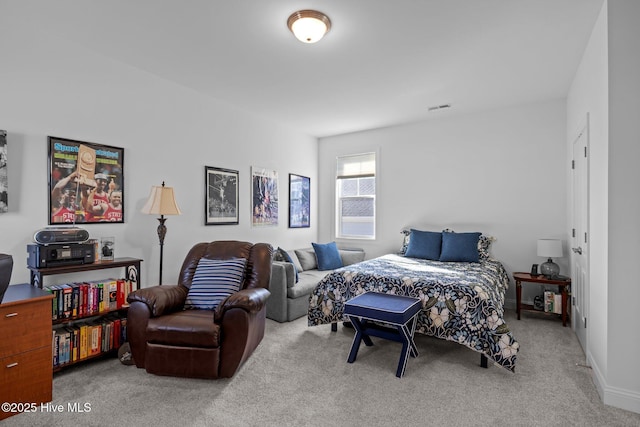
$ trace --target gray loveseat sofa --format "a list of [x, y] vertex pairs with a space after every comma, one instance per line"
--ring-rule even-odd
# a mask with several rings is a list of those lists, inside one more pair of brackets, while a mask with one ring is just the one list
[[[285, 322], [294, 320], [307, 314], [310, 294], [320, 280], [334, 270], [319, 270], [315, 253], [313, 248], [307, 248], [291, 250], [285, 250], [278, 248], [274, 255], [274, 260], [272, 264], [271, 277], [269, 288], [271, 295], [267, 302], [267, 317], [278, 322]], [[366, 253], [361, 249], [338, 249], [344, 266], [363, 261]], [[282, 255], [285, 251], [292, 262], [285, 261], [286, 257]], [[296, 283], [296, 270], [298, 278]]]

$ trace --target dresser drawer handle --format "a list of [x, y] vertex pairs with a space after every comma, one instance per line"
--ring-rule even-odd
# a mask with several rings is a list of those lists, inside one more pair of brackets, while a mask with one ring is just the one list
[[10, 313], [5, 315], [6, 318], [14, 317], [18, 315], [18, 313], [16, 312], [12, 313]]
[[13, 362], [15, 363], [12, 363], [8, 365], [6, 365], [6, 368], [12, 368], [16, 366], [18, 366], [18, 362]]

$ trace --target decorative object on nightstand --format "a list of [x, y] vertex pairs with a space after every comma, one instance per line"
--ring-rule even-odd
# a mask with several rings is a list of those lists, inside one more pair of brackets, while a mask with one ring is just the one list
[[160, 215], [157, 231], [160, 246], [159, 285], [162, 285], [163, 257], [163, 247], [167, 229], [165, 225], [165, 220], [164, 215], [180, 215], [181, 212], [176, 202], [174, 194], [173, 187], [166, 187], [164, 180], [161, 186], [153, 186], [147, 201], [141, 212], [145, 214], [151, 214]]
[[555, 239], [539, 239], [537, 242], [537, 255], [541, 257], [548, 258], [546, 262], [540, 265], [540, 273], [546, 277], [550, 278], [558, 276], [560, 271], [559, 266], [553, 262], [552, 258], [558, 258], [563, 256], [562, 245], [561, 240]]

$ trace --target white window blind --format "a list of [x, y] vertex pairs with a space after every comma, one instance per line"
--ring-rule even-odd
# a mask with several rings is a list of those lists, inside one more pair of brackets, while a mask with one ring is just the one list
[[337, 159], [337, 179], [348, 178], [371, 177], [375, 176], [375, 153], [366, 153], [362, 154], [339, 157]]

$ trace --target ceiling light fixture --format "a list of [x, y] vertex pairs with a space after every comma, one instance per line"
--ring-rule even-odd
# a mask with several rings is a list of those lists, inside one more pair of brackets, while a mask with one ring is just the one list
[[304, 43], [314, 43], [320, 40], [331, 28], [331, 20], [324, 14], [314, 10], [300, 10], [290, 15], [287, 21], [288, 27], [298, 40]]

